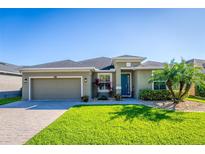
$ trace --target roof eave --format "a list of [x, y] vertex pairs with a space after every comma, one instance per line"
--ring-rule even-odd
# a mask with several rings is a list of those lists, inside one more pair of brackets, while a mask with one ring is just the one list
[[94, 72], [95, 68], [96, 67], [62, 67], [60, 68], [26, 68], [20, 69], [20, 72], [38, 72], [47, 71], [52, 72], [67, 71], [89, 71], [93, 70]]
[[105, 70], [95, 69], [95, 72], [100, 72], [98, 73], [103, 72], [115, 72], [115, 69]]
[[163, 67], [121, 67], [121, 70], [152, 70], [163, 69]]
[[1, 74], [6, 74], [10, 75], [8, 74], [12, 75], [16, 75], [21, 76], [21, 73], [16, 72], [4, 71], [0, 71]]
[[135, 70], [152, 70], [163, 69], [165, 67], [135, 67], [134, 71]]

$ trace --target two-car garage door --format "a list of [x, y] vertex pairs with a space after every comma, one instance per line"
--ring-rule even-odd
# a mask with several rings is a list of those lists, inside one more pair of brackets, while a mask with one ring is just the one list
[[81, 79], [79, 78], [33, 78], [31, 81], [31, 99], [34, 100], [53, 100], [72, 99], [80, 99], [81, 95]]

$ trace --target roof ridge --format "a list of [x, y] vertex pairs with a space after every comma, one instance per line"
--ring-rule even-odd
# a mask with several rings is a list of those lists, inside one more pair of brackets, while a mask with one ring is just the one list
[[0, 64], [4, 65], [8, 65], [6, 66], [10, 65], [18, 67], [21, 65], [17, 65], [15, 64], [2, 61], [0, 61]]
[[51, 62], [42, 63], [34, 65], [30, 65], [33, 66], [42, 65], [46, 64], [50, 64], [55, 63], [68, 61], [76, 63], [78, 63], [78, 62], [73, 60], [67, 59], [63, 60], [59, 60]]
[[86, 61], [93, 60], [101, 58], [113, 59], [112, 58], [103, 56], [100, 57], [98, 57], [86, 59], [78, 61], [76, 62], [81, 62]]
[[119, 55], [121, 56], [113, 57], [111, 58], [114, 59], [118, 59], [121, 58], [119, 59], [124, 58], [133, 58], [145, 60], [147, 58], [145, 57], [134, 55]]

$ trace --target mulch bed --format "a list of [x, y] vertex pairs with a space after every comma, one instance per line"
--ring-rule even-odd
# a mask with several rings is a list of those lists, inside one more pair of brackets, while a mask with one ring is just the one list
[[172, 103], [174, 102], [168, 101], [151, 101], [153, 102], [147, 101], [143, 101], [142, 104], [149, 106], [160, 108], [171, 110], [181, 111], [188, 112], [205, 112], [205, 103], [201, 103], [189, 101], [180, 102], [179, 104], [176, 105]]

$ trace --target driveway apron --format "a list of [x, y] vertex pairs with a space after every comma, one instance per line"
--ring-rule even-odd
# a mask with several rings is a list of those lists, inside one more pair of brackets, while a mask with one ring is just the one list
[[55, 120], [65, 112], [69, 107], [73, 106], [73, 104], [69, 102], [64, 101], [58, 102], [52, 102], [48, 101], [42, 102], [32, 102], [20, 101], [18, 102], [12, 103], [5, 105], [1, 105], [0, 108], [0, 144], [3, 145], [9, 144], [10, 145], [23, 144], [32, 137]]

